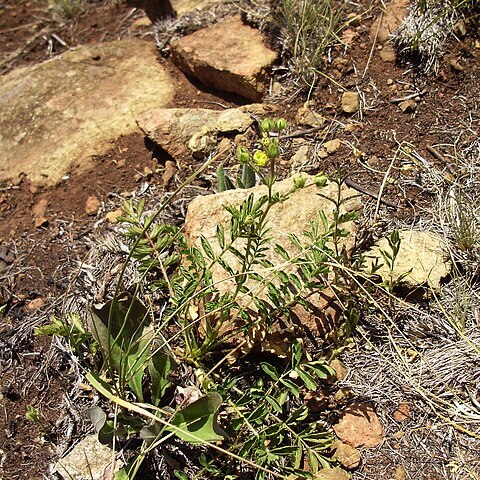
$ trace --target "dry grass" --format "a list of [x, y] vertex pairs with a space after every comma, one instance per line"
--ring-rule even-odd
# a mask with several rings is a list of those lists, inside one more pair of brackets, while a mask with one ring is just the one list
[[48, 0], [48, 4], [56, 16], [63, 20], [71, 20], [80, 14], [84, 7], [84, 0]]

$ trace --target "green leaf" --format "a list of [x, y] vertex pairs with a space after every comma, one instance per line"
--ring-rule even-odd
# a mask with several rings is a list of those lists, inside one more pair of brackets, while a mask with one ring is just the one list
[[312, 391], [317, 390], [318, 386], [314, 379], [311, 375], [300, 368], [296, 368], [295, 371], [304, 383], [308, 390]]
[[292, 465], [295, 469], [299, 469], [300, 467], [303, 456], [303, 451], [302, 444], [300, 439], [298, 439], [298, 440], [295, 453], [292, 456]]
[[171, 420], [171, 424], [182, 429], [182, 433], [174, 429], [175, 434], [180, 438], [193, 444], [201, 444], [204, 442], [212, 442], [221, 441], [226, 438], [226, 434], [220, 427], [217, 421], [219, 408], [222, 403], [222, 397], [217, 393], [209, 393], [185, 407], [176, 413]]
[[325, 379], [329, 377], [335, 376], [336, 373], [334, 369], [329, 366], [326, 362], [320, 361], [314, 361], [312, 362], [306, 363], [301, 367], [306, 368], [314, 371], [317, 376], [321, 379]]
[[310, 449], [308, 449], [307, 453], [307, 457], [310, 468], [310, 471], [314, 474], [318, 472], [319, 468], [319, 463], [316, 455], [314, 451]]
[[262, 362], [261, 361], [260, 366], [265, 373], [271, 378], [275, 381], [278, 381], [279, 377], [279, 375], [275, 367], [270, 364], [266, 362]]
[[277, 413], [282, 413], [283, 410], [281, 406], [277, 400], [269, 395], [266, 395], [264, 398], [272, 407]]
[[285, 378], [280, 378], [280, 383], [287, 387], [290, 392], [297, 398], [301, 397], [300, 396], [300, 389], [298, 385], [296, 383], [289, 379]]
[[114, 420], [107, 420], [103, 426], [98, 433], [98, 438], [99, 442], [105, 445], [110, 445], [113, 441], [113, 437], [116, 436], [121, 438], [125, 438], [127, 434], [125, 427], [119, 423], [115, 424]]
[[221, 223], [217, 225], [216, 234], [217, 240], [220, 247], [223, 250], [225, 246], [225, 233], [224, 228]]
[[121, 385], [127, 382], [139, 401], [143, 401], [142, 379], [150, 354], [150, 346], [154, 333], [146, 307], [136, 298], [124, 294], [102, 305], [93, 307], [88, 322], [90, 331], [101, 347], [106, 363], [119, 375]]
[[215, 255], [213, 250], [208, 240], [202, 235], [200, 238], [201, 244], [206, 256], [211, 260], [215, 260]]
[[241, 180], [244, 188], [248, 189], [254, 187], [256, 183], [256, 176], [255, 171], [250, 165], [246, 164], [244, 164], [242, 170], [242, 175]]
[[285, 261], [289, 262], [290, 260], [290, 256], [283, 246], [279, 244], [276, 244], [274, 248], [274, 251], [282, 257]]
[[148, 369], [152, 383], [151, 392], [151, 400], [153, 405], [158, 406], [166, 390], [170, 384], [168, 377], [169, 373], [177, 368], [177, 365], [174, 359], [169, 355], [160, 351], [153, 356], [148, 363]]
[[175, 470], [174, 473], [176, 477], [180, 480], [189, 480], [187, 475], [182, 471], [178, 470]]
[[106, 424], [107, 416], [103, 410], [100, 407], [96, 406], [86, 410], [87, 415], [92, 423], [97, 434], [103, 427]]
[[223, 192], [227, 190], [227, 187], [225, 179], [226, 178], [225, 173], [223, 166], [223, 164], [220, 164], [217, 168], [216, 174], [217, 180], [217, 186], [218, 192]]
[[235, 189], [235, 185], [231, 178], [227, 176], [225, 177], [225, 181], [227, 189], [228, 190], [233, 190]]
[[293, 412], [293, 413], [286, 421], [287, 424], [292, 424], [300, 422], [307, 418], [309, 411], [308, 413], [308, 409], [309, 408], [304, 405], [299, 408]]
[[302, 346], [298, 341], [292, 344], [292, 369], [294, 369], [298, 367], [301, 361], [303, 355], [303, 351]]
[[164, 425], [158, 422], [153, 422], [153, 423], [144, 427], [140, 431], [140, 438], [145, 441], [148, 446], [158, 439], [161, 434], [165, 429]]
[[92, 422], [96, 432], [97, 432], [99, 442], [106, 445], [112, 443], [114, 435], [123, 438], [127, 435], [127, 431], [117, 416], [117, 423], [111, 420], [107, 420], [107, 416], [100, 407], [93, 407], [88, 409], [87, 410], [87, 415]]

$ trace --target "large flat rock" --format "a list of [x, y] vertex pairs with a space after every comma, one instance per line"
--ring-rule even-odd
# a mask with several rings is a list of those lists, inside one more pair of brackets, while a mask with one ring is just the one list
[[92, 156], [104, 154], [118, 137], [138, 131], [134, 118], [142, 111], [167, 105], [173, 98], [174, 84], [170, 77], [158, 62], [153, 47], [148, 43], [135, 39], [130, 39], [93, 46], [84, 46], [41, 64], [18, 69], [0, 78], [0, 180], [15, 177], [24, 172], [32, 182], [39, 184], [55, 184], [73, 167], [82, 169], [90, 165]]
[[266, 46], [263, 34], [250, 26], [243, 24], [239, 15], [209, 27], [205, 28], [172, 43], [172, 58], [176, 65], [186, 73], [195, 77], [207, 86], [223, 91], [233, 93], [255, 101], [260, 100], [266, 89], [266, 84], [269, 70], [278, 55]]
[[[307, 240], [301, 233], [309, 229], [312, 221], [320, 221], [320, 213], [324, 212], [329, 222], [333, 222], [333, 202], [329, 199], [334, 199], [338, 194], [337, 184], [331, 183], [320, 189], [312, 185], [313, 177], [306, 174], [301, 174], [311, 186], [296, 190], [286, 201], [272, 205], [268, 215], [269, 236], [271, 245], [280, 244], [293, 258], [299, 253], [290, 240], [290, 234], [297, 234], [306, 244]], [[223, 207], [227, 205], [239, 206], [252, 193], [255, 199], [267, 194], [267, 187], [262, 184], [250, 189], [237, 189], [211, 195], [199, 196], [192, 200], [188, 207], [185, 223], [185, 234], [191, 244], [201, 245], [201, 236], [206, 238], [211, 244], [216, 255], [220, 254], [221, 249], [216, 238], [217, 225], [222, 225], [225, 230], [225, 237], [229, 238], [231, 214]], [[342, 185], [340, 194], [342, 198], [346, 200], [342, 207], [342, 212], [359, 211], [361, 207], [360, 196], [352, 189]], [[218, 287], [222, 292], [231, 290], [234, 282], [219, 264], [215, 264], [211, 270]], [[353, 246], [356, 229], [355, 223], [351, 221], [341, 226], [350, 233], [350, 237], [340, 240], [350, 252]], [[295, 176], [275, 183], [274, 191], [285, 194], [292, 189]], [[272, 250], [265, 253], [267, 259], [277, 266], [284, 268], [285, 260], [275, 252]], [[223, 259], [235, 270], [240, 268], [239, 260], [233, 253], [226, 251], [223, 255]], [[235, 246], [241, 251], [245, 243], [243, 239], [237, 239]], [[258, 273], [264, 273], [269, 270], [258, 267]]]

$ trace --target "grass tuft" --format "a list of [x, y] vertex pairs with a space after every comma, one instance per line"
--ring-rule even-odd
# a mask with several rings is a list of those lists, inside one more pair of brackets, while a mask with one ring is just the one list
[[49, 7], [51, 8], [56, 15], [62, 19], [69, 20], [73, 19], [81, 13], [83, 9], [84, 4], [83, 0], [48, 0]]
[[288, 60], [289, 71], [293, 78], [297, 78], [300, 86], [312, 87], [316, 82], [329, 50], [333, 45], [340, 43], [339, 34], [343, 27], [341, 23], [341, 17], [343, 13], [343, 8], [336, 8], [331, 0], [280, 0], [272, 5], [272, 22], [278, 31], [284, 55]]

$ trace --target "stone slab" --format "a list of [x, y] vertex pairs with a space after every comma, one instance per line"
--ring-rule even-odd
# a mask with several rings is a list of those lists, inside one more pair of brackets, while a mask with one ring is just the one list
[[92, 156], [104, 154], [118, 137], [138, 131], [135, 121], [136, 115], [148, 109], [165, 106], [174, 98], [174, 84], [170, 76], [158, 62], [153, 46], [137, 38], [90, 46], [83, 46], [44, 63], [17, 69], [0, 78], [0, 180], [17, 177], [24, 172], [33, 183], [47, 185], [55, 184], [73, 168], [83, 169], [90, 165]]
[[266, 46], [263, 34], [250, 26], [243, 24], [238, 15], [215, 25], [199, 30], [172, 43], [172, 58], [175, 64], [184, 72], [196, 78], [206, 86], [219, 90], [236, 94], [254, 101], [259, 101], [266, 90], [269, 70], [278, 55]]

